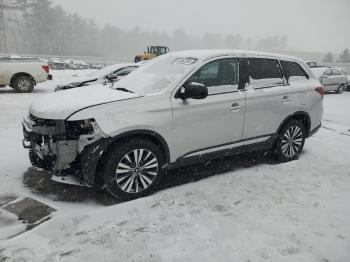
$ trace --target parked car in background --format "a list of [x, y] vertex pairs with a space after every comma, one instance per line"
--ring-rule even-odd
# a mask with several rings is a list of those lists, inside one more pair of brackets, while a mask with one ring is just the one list
[[306, 62], [309, 67], [311, 68], [318, 67], [317, 62], [311, 61], [307, 61], [309, 62]]
[[108, 82], [109, 81], [117, 81], [127, 75], [140, 66], [140, 65], [133, 63], [128, 63], [126, 64], [117, 64], [105, 67], [101, 69], [91, 73], [86, 76], [73, 78], [66, 82], [59, 83], [55, 89], [55, 91], [59, 91], [83, 86], [94, 85]]
[[86, 62], [78, 60], [72, 60], [72, 62], [74, 66], [75, 67], [71, 69], [76, 69], [80, 70], [85, 69], [89, 69], [89, 65]]
[[334, 68], [324, 67], [314, 67], [316, 68], [311, 68], [311, 69], [315, 75], [319, 80], [321, 84], [325, 87], [327, 92], [332, 91], [334, 91], [338, 93], [343, 93], [343, 92], [346, 88], [348, 84], [348, 78], [339, 70]]
[[24, 59], [6, 57], [4, 58], [0, 58], [0, 88], [8, 85], [13, 88], [16, 92], [21, 93], [28, 93], [32, 91], [37, 83], [43, 82], [47, 80], [51, 80], [53, 78], [49, 73], [49, 68], [48, 64], [37, 59], [32, 58]]
[[350, 91], [350, 72], [343, 68], [336, 68], [341, 71], [341, 73], [347, 77], [347, 81], [346, 85], [345, 90]]
[[259, 52], [219, 50], [198, 50], [170, 53], [156, 58], [109, 88], [105, 86], [98, 88], [93, 86], [51, 94], [32, 105], [23, 121], [24, 138], [23, 143], [24, 147], [29, 149], [29, 154], [32, 165], [51, 171], [54, 175], [53, 179], [64, 183], [69, 178], [75, 177], [78, 183], [98, 188], [104, 187], [115, 196], [129, 199], [144, 196], [157, 189], [166, 169], [249, 151], [269, 150], [283, 162], [294, 160], [301, 154], [306, 139], [315, 133], [320, 128], [323, 109], [323, 96], [325, 91], [304, 61], [293, 57]]
[[63, 70], [67, 69], [67, 63], [59, 59], [50, 59], [48, 63], [50, 69], [55, 70]]
[[105, 66], [102, 64], [90, 64], [89, 67], [91, 69], [101, 69]]

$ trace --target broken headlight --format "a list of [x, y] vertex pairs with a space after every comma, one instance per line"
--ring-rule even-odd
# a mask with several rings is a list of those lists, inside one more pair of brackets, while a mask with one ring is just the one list
[[66, 123], [66, 135], [72, 138], [78, 139], [81, 135], [98, 135], [101, 137], [108, 137], [100, 128], [94, 119], [86, 119], [88, 120], [68, 121]]

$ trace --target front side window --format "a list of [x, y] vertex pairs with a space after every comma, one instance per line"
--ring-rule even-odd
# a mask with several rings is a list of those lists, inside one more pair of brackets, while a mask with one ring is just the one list
[[305, 72], [301, 67], [300, 65], [295, 62], [285, 61], [281, 61], [281, 63], [283, 67], [285, 76], [288, 83], [300, 81], [308, 79], [308, 75]]
[[187, 82], [195, 82], [203, 84], [208, 88], [209, 95], [222, 93], [234, 91], [238, 90], [238, 81], [239, 77], [238, 64], [238, 58], [230, 58], [226, 59], [222, 59], [213, 61], [205, 65], [201, 68], [189, 78]]
[[325, 71], [324, 75], [328, 76], [332, 75], [332, 73], [331, 69], [329, 69]]
[[279, 85], [283, 85], [283, 77], [281, 69], [278, 60], [273, 59], [257, 58], [250, 58], [248, 62], [249, 74], [249, 85], [255, 88], [269, 87]]

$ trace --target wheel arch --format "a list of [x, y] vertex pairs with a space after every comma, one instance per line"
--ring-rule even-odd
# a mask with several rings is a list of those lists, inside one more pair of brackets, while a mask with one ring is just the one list
[[116, 144], [129, 139], [136, 138], [142, 138], [147, 139], [159, 146], [162, 151], [164, 155], [166, 165], [170, 163], [170, 152], [169, 147], [165, 139], [158, 133], [154, 131], [141, 129], [139, 130], [134, 130], [125, 132], [111, 138], [111, 141], [107, 147], [103, 151], [97, 163], [96, 168], [94, 174], [94, 184], [98, 184], [100, 179], [102, 178], [101, 170], [104, 162], [108, 155], [108, 153], [112, 148]]
[[285, 124], [292, 120], [301, 120], [304, 125], [306, 132], [306, 137], [308, 137], [310, 133], [311, 129], [311, 120], [310, 116], [307, 112], [303, 111], [298, 111], [294, 113], [287, 116], [283, 122], [282, 122], [277, 131], [277, 134], [279, 134], [281, 129], [282, 129]]
[[13, 75], [12, 76], [10, 80], [10, 86], [14, 85], [13, 84], [13, 81], [18, 77], [22, 76], [26, 76], [30, 78], [33, 82], [35, 86], [36, 84], [36, 82], [33, 76], [30, 74], [26, 72], [18, 72]]
[[110, 147], [116, 143], [117, 143], [123, 140], [132, 138], [136, 137], [140, 137], [151, 140], [153, 142], [157, 145], [161, 147], [163, 153], [164, 153], [165, 160], [168, 164], [170, 161], [170, 152], [169, 147], [165, 139], [157, 132], [150, 130], [142, 129], [138, 129], [140, 130], [134, 130], [125, 132], [117, 135], [118, 136], [113, 137], [113, 141]]

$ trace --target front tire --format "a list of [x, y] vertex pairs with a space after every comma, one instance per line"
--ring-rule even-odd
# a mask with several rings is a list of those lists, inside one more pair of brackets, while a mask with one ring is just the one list
[[34, 87], [35, 84], [33, 80], [30, 76], [22, 75], [17, 77], [13, 80], [13, 82], [11, 86], [17, 93], [29, 93], [33, 91]]
[[156, 145], [150, 141], [140, 138], [132, 138], [131, 140], [118, 143], [109, 151], [106, 160], [102, 169], [104, 182], [106, 188], [114, 197], [125, 200], [138, 198], [148, 195], [157, 189], [163, 175], [164, 158], [162, 150]]
[[293, 120], [285, 124], [280, 131], [274, 146], [274, 152], [277, 157], [281, 162], [285, 162], [297, 159], [298, 155], [302, 152], [304, 146], [306, 135], [306, 131], [304, 126], [302, 122], [298, 120]]

